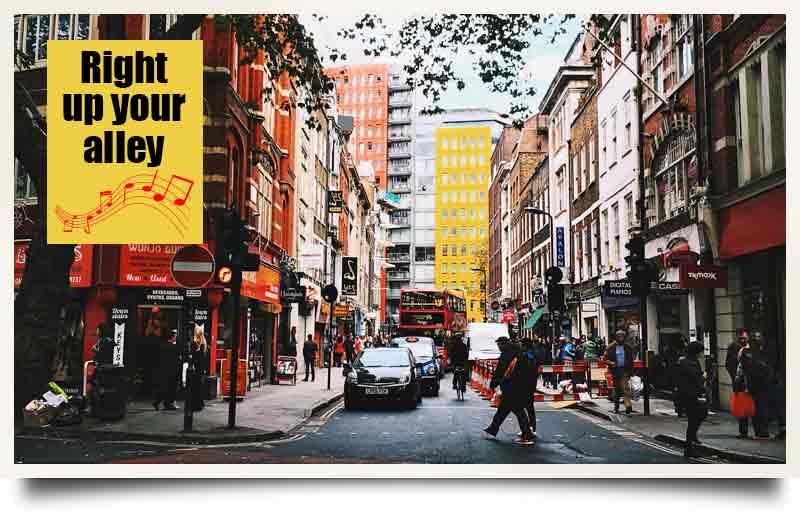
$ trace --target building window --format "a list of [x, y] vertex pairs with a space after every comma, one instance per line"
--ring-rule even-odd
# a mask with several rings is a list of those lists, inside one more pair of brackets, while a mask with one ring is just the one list
[[677, 80], [685, 78], [692, 71], [693, 61], [693, 46], [691, 32], [691, 27], [692, 15], [686, 14], [672, 16], [672, 40], [674, 43], [674, 59], [677, 64]]
[[633, 203], [633, 196], [631, 192], [625, 196], [625, 201], [627, 217], [627, 228], [628, 230], [635, 225], [635, 211]]
[[557, 188], [558, 210], [560, 213], [564, 208], [564, 198], [565, 194], [564, 187], [564, 175], [563, 169], [556, 172], [557, 180]]
[[623, 151], [624, 152], [628, 151], [631, 147], [632, 143], [631, 122], [631, 96], [629, 91], [623, 98], [623, 118], [624, 128]]
[[441, 266], [441, 273], [447, 273], [448, 269], [447, 265], [446, 263], [442, 263]]
[[575, 184], [573, 201], [578, 197], [581, 192], [581, 166], [580, 149], [577, 150], [573, 157], [573, 172], [575, 180]]
[[653, 163], [656, 206], [656, 223], [662, 222], [680, 214], [686, 210], [688, 170], [693, 159], [695, 147], [694, 130], [685, 130], [674, 135], [666, 142], [659, 149]]
[[575, 266], [577, 277], [577, 281], [580, 282], [584, 279], [582, 278], [583, 272], [583, 261], [582, 242], [581, 231], [576, 228], [574, 232], [575, 249], [575, 253], [576, 261]]
[[457, 250], [457, 245], [453, 244], [450, 249], [451, 249], [451, 254], [452, 256], [456, 256], [458, 255]]
[[464, 244], [462, 244], [461, 247], [461, 256], [466, 256], [467, 254], [467, 246]]
[[37, 195], [34, 185], [25, 171], [19, 160], [15, 158], [14, 162], [15, 164], [15, 200], [19, 200], [28, 201], [36, 199]]
[[585, 278], [588, 279], [592, 276], [592, 255], [591, 230], [590, 226], [586, 226], [583, 231], [584, 235], [584, 243], [583, 247], [584, 257], [584, 262], [586, 267], [585, 272]]
[[442, 209], [441, 214], [442, 219], [447, 219], [448, 217], [448, 210], [446, 209]]
[[442, 228], [441, 231], [441, 237], [443, 238], [447, 238], [448, 230], [447, 228]]
[[177, 20], [177, 14], [157, 14], [157, 15], [148, 15], [148, 29], [149, 39], [154, 40], [162, 39], [167, 32]]
[[602, 229], [604, 237], [604, 241], [603, 245], [604, 249], [604, 262], [611, 264], [610, 263], [610, 241], [609, 226], [608, 211], [604, 210], [601, 217], [602, 223]]
[[611, 125], [610, 129], [611, 149], [611, 161], [610, 165], [613, 166], [616, 162], [618, 158], [617, 135], [617, 113], [615, 109], [611, 114]]
[[600, 141], [602, 156], [602, 160], [601, 164], [603, 171], [607, 170], [608, 166], [607, 153], [607, 138], [606, 121], [604, 120], [600, 126]]
[[616, 266], [620, 260], [620, 231], [619, 226], [620, 222], [619, 213], [619, 207], [617, 202], [612, 205], [612, 233], [614, 238], [613, 253], [613, 261]]
[[447, 245], [443, 245], [441, 248], [441, 252], [442, 256], [448, 256], [448, 247]]

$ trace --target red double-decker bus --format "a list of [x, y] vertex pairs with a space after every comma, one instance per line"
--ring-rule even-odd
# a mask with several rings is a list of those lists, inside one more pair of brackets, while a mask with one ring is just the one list
[[402, 289], [399, 308], [399, 335], [404, 336], [414, 335], [432, 337], [446, 367], [449, 367], [447, 356], [447, 343], [450, 336], [456, 333], [464, 333], [466, 329], [466, 302], [460, 294], [446, 290], [426, 289]]

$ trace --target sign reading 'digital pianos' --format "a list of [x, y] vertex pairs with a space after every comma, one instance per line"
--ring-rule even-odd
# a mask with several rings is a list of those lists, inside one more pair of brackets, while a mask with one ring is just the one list
[[202, 244], [203, 175], [202, 146], [203, 117], [202, 41], [166, 41], [48, 40], [47, 93], [47, 243], [52, 244], [100, 243], [105, 244]]

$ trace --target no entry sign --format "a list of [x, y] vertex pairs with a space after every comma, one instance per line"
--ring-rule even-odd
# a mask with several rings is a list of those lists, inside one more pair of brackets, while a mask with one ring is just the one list
[[183, 248], [177, 251], [174, 256], [171, 263], [171, 271], [174, 281], [183, 288], [199, 288], [205, 285], [213, 277], [214, 271], [214, 259], [210, 252], [204, 247], [197, 245], [192, 245]]

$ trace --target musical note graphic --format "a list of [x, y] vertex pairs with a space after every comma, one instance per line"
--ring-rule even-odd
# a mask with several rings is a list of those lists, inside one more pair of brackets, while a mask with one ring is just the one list
[[127, 204], [127, 194], [128, 190], [133, 188], [135, 184], [130, 182], [125, 184], [125, 188], [123, 192], [123, 204]]
[[156, 170], [151, 183], [148, 185], [142, 187], [142, 190], [148, 192], [152, 190], [158, 175], [158, 170]]
[[85, 233], [90, 234], [93, 226], [116, 215], [129, 206], [137, 206], [153, 209], [160, 213], [174, 228], [181, 236], [187, 231], [190, 218], [189, 211], [184, 208], [190, 200], [190, 195], [195, 181], [173, 173], [169, 181], [159, 177], [159, 170], [155, 174], [141, 173], [131, 176], [120, 182], [116, 188], [99, 191], [100, 202], [92, 209], [82, 214], [71, 213], [59, 206], [55, 207], [54, 212], [63, 225], [63, 232], [72, 232], [76, 228], [82, 228]]
[[97, 214], [101, 214], [103, 210], [103, 197], [108, 197], [109, 201], [106, 207], [111, 207], [113, 204], [112, 191], [110, 190], [105, 190], [107, 191], [102, 191], [98, 194], [100, 194], [100, 207], [96, 212]]
[[173, 174], [170, 179], [166, 188], [163, 194], [158, 193], [154, 195], [153, 199], [158, 202], [162, 201], [165, 197], [173, 183], [173, 180], [183, 181], [189, 184], [189, 187], [185, 194], [183, 198], [176, 198], [173, 203], [178, 206], [184, 205], [193, 186], [194, 181], [185, 178], [177, 175]]

